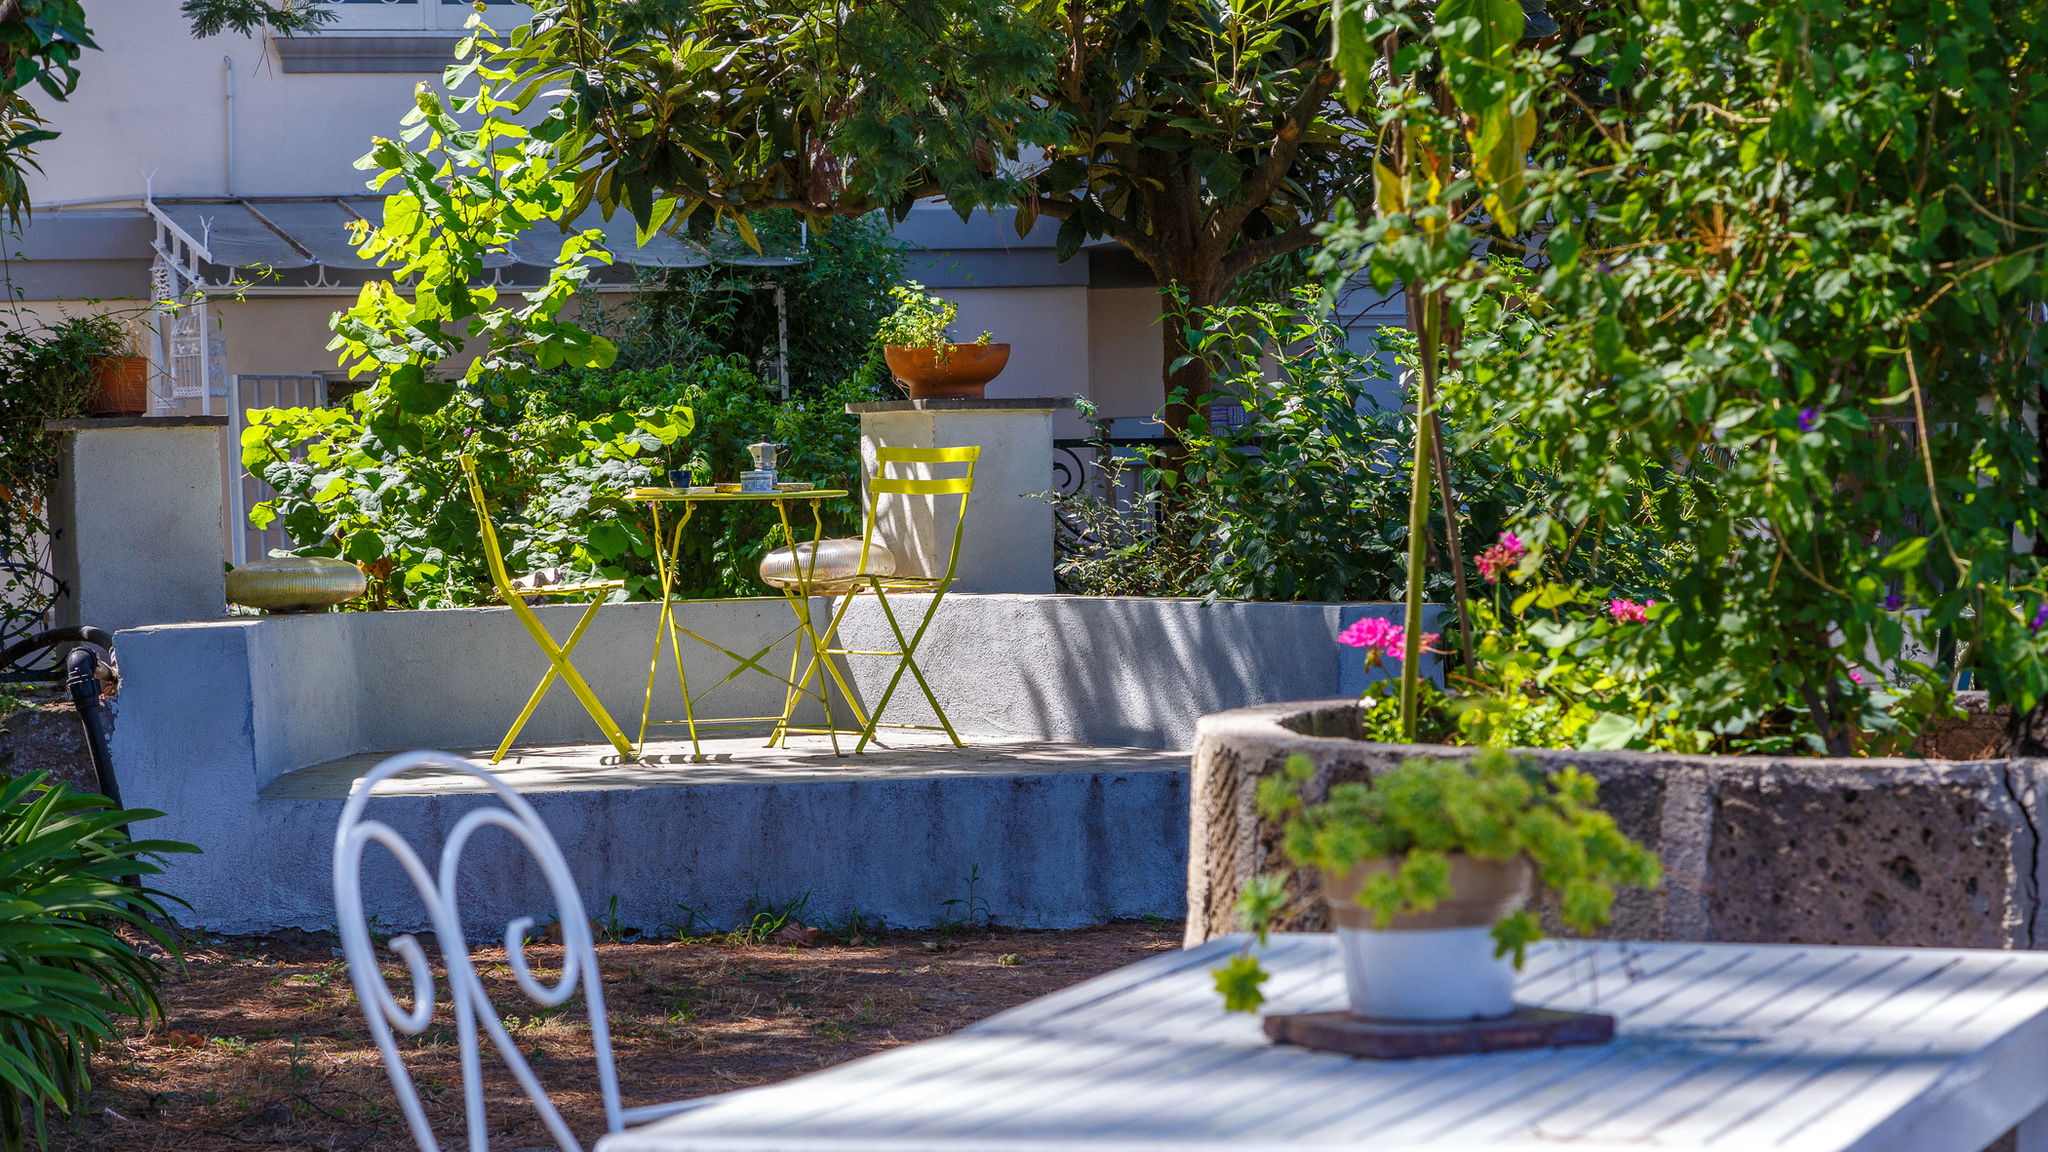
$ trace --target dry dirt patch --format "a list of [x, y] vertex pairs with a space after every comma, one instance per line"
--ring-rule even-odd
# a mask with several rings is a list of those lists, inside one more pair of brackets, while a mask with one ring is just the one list
[[[894, 1046], [938, 1036], [1030, 999], [1179, 945], [1181, 923], [1154, 921], [1072, 931], [891, 934], [874, 943], [801, 947], [707, 939], [598, 946], [621, 1086], [629, 1106], [692, 1097], [777, 1081]], [[95, 1061], [95, 1094], [85, 1119], [55, 1121], [52, 1146], [66, 1152], [280, 1148], [379, 1150], [413, 1147], [331, 938], [228, 940], [192, 945], [185, 970], [165, 988], [169, 1027], [130, 1028]], [[581, 996], [561, 1010], [537, 1010], [514, 989], [502, 948], [484, 948], [475, 957], [499, 1011], [586, 1148], [603, 1129]], [[434, 1026], [403, 1047], [444, 1144], [462, 1144], [454, 1026], [443, 986]], [[494, 1076], [489, 1091], [493, 1147], [552, 1146], [508, 1076]], [[561, 949], [538, 943], [526, 951], [545, 981], [557, 975]], [[403, 999], [407, 977], [395, 962], [385, 973]]]

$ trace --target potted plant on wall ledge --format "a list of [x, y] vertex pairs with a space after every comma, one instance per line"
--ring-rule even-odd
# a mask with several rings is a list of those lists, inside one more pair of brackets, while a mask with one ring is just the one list
[[877, 332], [887, 364], [912, 399], [983, 397], [987, 383], [1004, 371], [1011, 347], [1006, 343], [991, 343], [991, 334], [984, 331], [975, 343], [951, 343], [951, 327], [957, 316], [957, 304], [926, 292], [921, 284], [914, 282], [890, 290], [900, 303], [894, 313], [884, 319]]
[[21, 331], [9, 341], [17, 371], [46, 389], [68, 392], [83, 390], [86, 410], [94, 416], [130, 416], [146, 414], [149, 401], [147, 359], [135, 353], [140, 342], [131, 322], [110, 313], [94, 313], [66, 318], [39, 331]]
[[80, 319], [91, 324], [90, 338], [99, 350], [93, 362], [92, 373], [95, 384], [91, 408], [96, 415], [144, 415], [149, 409], [148, 359], [139, 353], [141, 341], [134, 322], [102, 314]]
[[[1257, 796], [1261, 816], [1285, 823], [1281, 849], [1292, 864], [1319, 872], [1339, 940], [1352, 1016], [1378, 1020], [1451, 1021], [1497, 1018], [1512, 1014], [1514, 973], [1541, 930], [1536, 915], [1525, 906], [1537, 883], [1557, 896], [1557, 916], [1567, 927], [1589, 934], [1607, 923], [1617, 884], [1654, 888], [1661, 872], [1655, 856], [1623, 835], [1596, 803], [1596, 782], [1574, 768], [1547, 774], [1532, 762], [1495, 748], [1463, 761], [1412, 759], [1366, 783], [1338, 783], [1320, 803], [1306, 803], [1316, 773], [1307, 756], [1293, 755], [1280, 773], [1260, 779]], [[1254, 1011], [1264, 1000], [1259, 988], [1266, 975], [1248, 948], [1216, 972], [1216, 985], [1231, 1010]], [[1246, 887], [1239, 907], [1259, 940], [1288, 898], [1284, 875], [1268, 874]]]

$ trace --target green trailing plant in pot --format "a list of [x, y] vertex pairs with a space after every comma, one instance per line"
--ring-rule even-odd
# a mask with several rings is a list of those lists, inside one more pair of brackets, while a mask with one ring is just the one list
[[[1264, 819], [1283, 823], [1282, 852], [1293, 866], [1318, 870], [1340, 942], [1352, 1014], [1366, 1018], [1447, 1021], [1505, 1016], [1513, 1011], [1513, 979], [1528, 946], [1542, 937], [1538, 916], [1525, 906], [1537, 884], [1556, 895], [1557, 916], [1568, 928], [1588, 934], [1605, 925], [1619, 885], [1653, 888], [1661, 879], [1657, 857], [1625, 836], [1597, 803], [1597, 781], [1572, 767], [1552, 774], [1504, 750], [1486, 748], [1467, 760], [1412, 759], [1366, 783], [1339, 783], [1314, 802], [1316, 772], [1308, 757], [1298, 754], [1258, 785], [1257, 804]], [[1263, 1001], [1264, 972], [1248, 944], [1214, 975], [1229, 1010], [1255, 1011]], [[1258, 943], [1287, 899], [1284, 875], [1266, 874], [1246, 887], [1239, 908]]]
[[883, 320], [876, 334], [891, 372], [902, 382], [912, 399], [982, 397], [987, 383], [1001, 373], [1008, 361], [1010, 346], [1006, 343], [991, 343], [991, 334], [985, 330], [972, 344], [953, 343], [951, 329], [959, 311], [956, 304], [925, 291], [922, 285], [914, 282], [891, 289], [891, 295], [899, 301], [897, 309]]

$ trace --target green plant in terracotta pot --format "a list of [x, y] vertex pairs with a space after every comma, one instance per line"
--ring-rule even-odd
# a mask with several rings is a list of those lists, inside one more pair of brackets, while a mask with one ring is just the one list
[[925, 291], [920, 283], [890, 289], [900, 304], [878, 327], [876, 339], [882, 344], [886, 363], [913, 399], [982, 397], [986, 386], [1007, 364], [1010, 346], [1006, 343], [991, 343], [991, 334], [984, 330], [974, 344], [953, 343], [950, 331], [959, 311], [956, 304]]
[[[1617, 886], [1655, 887], [1661, 874], [1656, 856], [1624, 835], [1597, 803], [1597, 782], [1575, 768], [1547, 774], [1531, 761], [1491, 747], [1463, 760], [1412, 759], [1366, 783], [1339, 783], [1318, 803], [1307, 800], [1316, 772], [1306, 755], [1291, 756], [1282, 771], [1260, 780], [1257, 799], [1262, 817], [1285, 822], [1281, 850], [1294, 866], [1319, 870], [1344, 958], [1352, 1014], [1378, 1019], [1455, 1020], [1505, 1016], [1513, 1011], [1513, 978], [1528, 945], [1542, 937], [1538, 917], [1525, 905], [1538, 883], [1556, 894], [1559, 920], [1587, 934], [1607, 923]], [[1249, 945], [1216, 973], [1216, 984], [1230, 1010], [1254, 1011], [1264, 1000], [1259, 987], [1266, 977]], [[1286, 898], [1283, 877], [1270, 873], [1247, 886], [1240, 908], [1259, 942]]]

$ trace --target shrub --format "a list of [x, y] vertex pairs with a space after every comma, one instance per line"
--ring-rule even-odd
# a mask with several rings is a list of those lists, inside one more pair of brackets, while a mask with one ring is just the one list
[[[783, 266], [717, 266], [642, 272], [638, 290], [623, 303], [590, 313], [589, 326], [617, 344], [619, 369], [673, 368], [736, 356], [771, 381], [782, 338], [786, 338], [791, 395], [801, 397], [819, 394], [858, 374], [869, 358], [878, 324], [893, 308], [888, 289], [903, 280], [903, 247], [880, 214], [831, 221], [829, 229], [811, 228], [806, 239], [799, 239], [805, 226], [789, 211], [770, 211], [749, 216], [764, 251], [805, 253], [802, 263]], [[776, 313], [776, 288], [784, 294], [781, 314]]]
[[77, 1111], [88, 1099], [90, 1058], [115, 1032], [114, 1017], [160, 1018], [161, 967], [116, 930], [127, 929], [175, 955], [178, 942], [162, 926], [161, 893], [142, 886], [138, 878], [161, 872], [154, 860], [163, 853], [198, 851], [176, 842], [132, 840], [124, 826], [163, 815], [155, 811], [115, 809], [106, 797], [78, 793], [40, 772], [0, 782], [0, 1147], [21, 1149], [31, 1128], [41, 1144], [45, 1108]]
[[[878, 395], [859, 379], [820, 385], [810, 393], [781, 402], [738, 355], [681, 366], [552, 374], [538, 378], [521, 396], [528, 412], [559, 412], [585, 416], [629, 404], [680, 405], [694, 413], [694, 428], [685, 447], [674, 454], [674, 466], [689, 469], [696, 484], [735, 480], [741, 470], [753, 467], [746, 445], [763, 440], [789, 445], [777, 467], [782, 476], [854, 493], [821, 505], [826, 537], [860, 534], [863, 512], [858, 499], [862, 479], [858, 420], [844, 412], [846, 403], [876, 400]], [[767, 551], [782, 544], [779, 515], [771, 504], [706, 504], [697, 510], [680, 543], [678, 593], [693, 596], [761, 595], [767, 591], [758, 578], [758, 562]], [[805, 539], [812, 529], [804, 504], [792, 506], [792, 527]]]
[[[1562, 500], [1526, 525], [1533, 544], [1557, 546], [1587, 520], [1633, 521], [1664, 500], [1685, 502], [1686, 515], [1668, 518], [1676, 561], [1652, 625], [1663, 638], [1662, 686], [1718, 733], [1796, 731], [1833, 755], [1854, 752], [1883, 686], [1857, 668], [1885, 664], [1928, 690], [1913, 697], [1931, 710], [1965, 668], [2019, 711], [2048, 696], [2041, 557], [2015, 545], [2046, 536], [2043, 443], [2026, 421], [2040, 402], [2043, 201], [2048, 190], [2048, 24], [2039, 5], [1844, 4], [1836, 0], [1668, 0], [1601, 13], [1576, 42], [1580, 67], [1524, 53], [1521, 63], [1546, 77], [1530, 119], [1550, 128], [1524, 199], [1501, 230], [1543, 247], [1544, 334], [1516, 354], [1484, 357], [1480, 392], [1524, 430], [1522, 459], [1560, 476]], [[1895, 598], [1924, 609], [1927, 629], [1954, 628], [1964, 642], [1954, 665], [1928, 667], [1906, 658], [1913, 619], [1892, 609]], [[1588, 121], [1583, 77], [1616, 77], [1600, 94], [1615, 102]]]
[[16, 326], [0, 330], [0, 561], [0, 624], [0, 648], [43, 628], [57, 591], [53, 580], [44, 573], [50, 529], [47, 500], [56, 476], [59, 439], [45, 431], [45, 420], [73, 418], [84, 413], [95, 389], [94, 365], [104, 357], [129, 352], [133, 339], [124, 318], [103, 314], [82, 315], [37, 328], [31, 314], [16, 313]]
[[[1397, 330], [1382, 330], [1377, 348], [1357, 352], [1348, 332], [1321, 313], [1315, 291], [1297, 288], [1289, 300], [1218, 307], [1199, 311], [1189, 340], [1217, 383], [1191, 420], [1179, 474], [1166, 473], [1163, 452], [1139, 466], [1147, 470], [1136, 506], [1116, 507], [1090, 488], [1052, 501], [1081, 539], [1068, 542], [1060, 567], [1072, 590], [1109, 594], [1198, 595], [1257, 600], [1392, 600], [1406, 589], [1410, 477], [1406, 462], [1414, 447], [1415, 417], [1409, 408], [1385, 409], [1378, 400], [1393, 384], [1384, 353], [1401, 365], [1413, 364], [1413, 340]], [[1473, 450], [1448, 453], [1461, 545], [1494, 538], [1512, 521], [1555, 505], [1555, 478], [1507, 448], [1519, 434], [1475, 398], [1448, 394], [1438, 411], [1454, 432], [1469, 425]], [[1557, 557], [1573, 578], [1603, 579], [1636, 591], [1658, 587], [1664, 550], [1658, 523], [1588, 519]], [[1439, 603], [1454, 603], [1455, 591], [1441, 509], [1431, 511], [1425, 593]], [[1214, 404], [1242, 408], [1243, 423], [1214, 422], [1204, 415]], [[1519, 327], [1524, 314], [1504, 307], [1493, 314], [1497, 328]]]
[[651, 407], [581, 420], [569, 414], [537, 415], [493, 424], [480, 397], [464, 391], [440, 410], [406, 418], [399, 436], [367, 415], [373, 401], [361, 395], [334, 409], [255, 409], [243, 434], [243, 465], [279, 493], [251, 510], [251, 522], [261, 529], [277, 524], [297, 543], [296, 554], [339, 556], [358, 562], [370, 577], [369, 607], [429, 607], [486, 604], [492, 592], [476, 515], [456, 458], [463, 451], [473, 453], [508, 566], [516, 573], [559, 567], [587, 576], [628, 580], [628, 596], [658, 595], [646, 510], [627, 501], [628, 489], [656, 480], [666, 454], [693, 426], [687, 406]]

